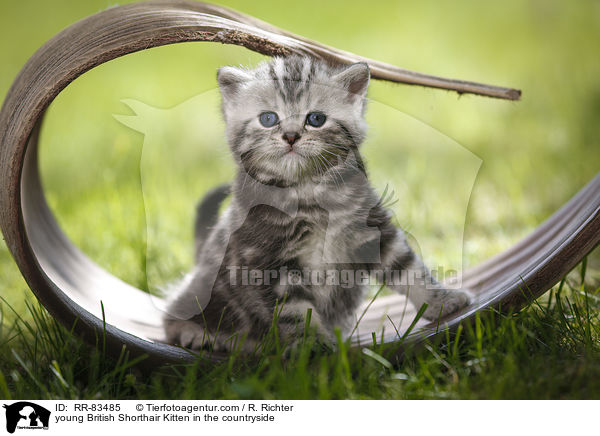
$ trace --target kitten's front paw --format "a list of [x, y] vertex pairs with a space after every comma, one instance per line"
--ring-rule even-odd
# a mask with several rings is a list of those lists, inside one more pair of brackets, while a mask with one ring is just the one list
[[203, 348], [211, 343], [208, 332], [199, 324], [189, 320], [181, 320], [165, 319], [163, 322], [167, 338], [167, 342], [171, 344], [177, 345], [196, 350]]
[[474, 301], [474, 295], [471, 290], [463, 289], [458, 289], [456, 290], [441, 290], [439, 295], [435, 295], [430, 301], [427, 301], [428, 306], [423, 316], [427, 319], [434, 320], [441, 316], [443, 317], [447, 315], [455, 312], [470, 304]]

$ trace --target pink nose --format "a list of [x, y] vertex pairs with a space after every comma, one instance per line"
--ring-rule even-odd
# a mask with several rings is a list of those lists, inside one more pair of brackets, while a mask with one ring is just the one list
[[293, 145], [300, 137], [300, 135], [296, 132], [287, 132], [283, 134], [283, 138], [289, 145]]

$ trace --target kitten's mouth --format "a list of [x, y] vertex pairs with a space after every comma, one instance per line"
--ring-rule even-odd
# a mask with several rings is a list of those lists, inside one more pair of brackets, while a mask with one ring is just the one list
[[290, 147], [283, 152], [283, 157], [298, 158], [307, 158], [306, 154], [300, 151], [296, 148], [292, 148]]

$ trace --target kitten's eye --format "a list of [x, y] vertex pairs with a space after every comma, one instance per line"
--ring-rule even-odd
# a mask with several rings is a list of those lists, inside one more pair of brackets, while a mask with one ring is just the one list
[[306, 123], [314, 127], [320, 127], [325, 123], [326, 119], [326, 115], [320, 112], [312, 112], [308, 114], [306, 119]]
[[262, 126], [267, 127], [272, 127], [278, 123], [279, 119], [277, 114], [273, 112], [264, 112], [259, 115], [259, 120]]

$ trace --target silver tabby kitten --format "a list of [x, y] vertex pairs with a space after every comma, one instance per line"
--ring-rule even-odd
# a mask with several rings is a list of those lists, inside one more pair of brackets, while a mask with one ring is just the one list
[[[344, 67], [332, 66], [308, 57], [293, 56], [264, 62], [252, 70], [224, 67], [217, 72], [228, 141], [239, 168], [237, 176], [231, 187], [221, 187], [209, 194], [199, 206], [196, 225], [197, 265], [170, 301], [164, 323], [168, 342], [196, 349], [210, 346], [226, 350], [234, 337], [245, 337], [245, 349], [250, 349], [270, 328], [276, 310], [280, 335], [293, 341], [304, 328], [307, 309], [311, 309], [311, 324], [323, 341], [332, 340], [335, 326], [347, 333], [355, 321], [354, 315], [365, 294], [366, 278], [373, 275], [393, 290], [407, 295], [415, 306], [429, 304], [424, 316], [430, 319], [453, 312], [469, 303], [472, 296], [465, 290], [444, 290], [432, 279], [428, 270], [407, 244], [404, 233], [391, 224], [391, 215], [369, 184], [359, 150], [366, 133], [365, 102], [370, 73], [367, 64], [359, 63]], [[222, 216], [218, 216], [219, 204], [230, 192], [233, 198]], [[348, 270], [363, 279], [344, 283], [339, 280]], [[413, 281], [400, 280], [393, 272], [412, 273]]]

